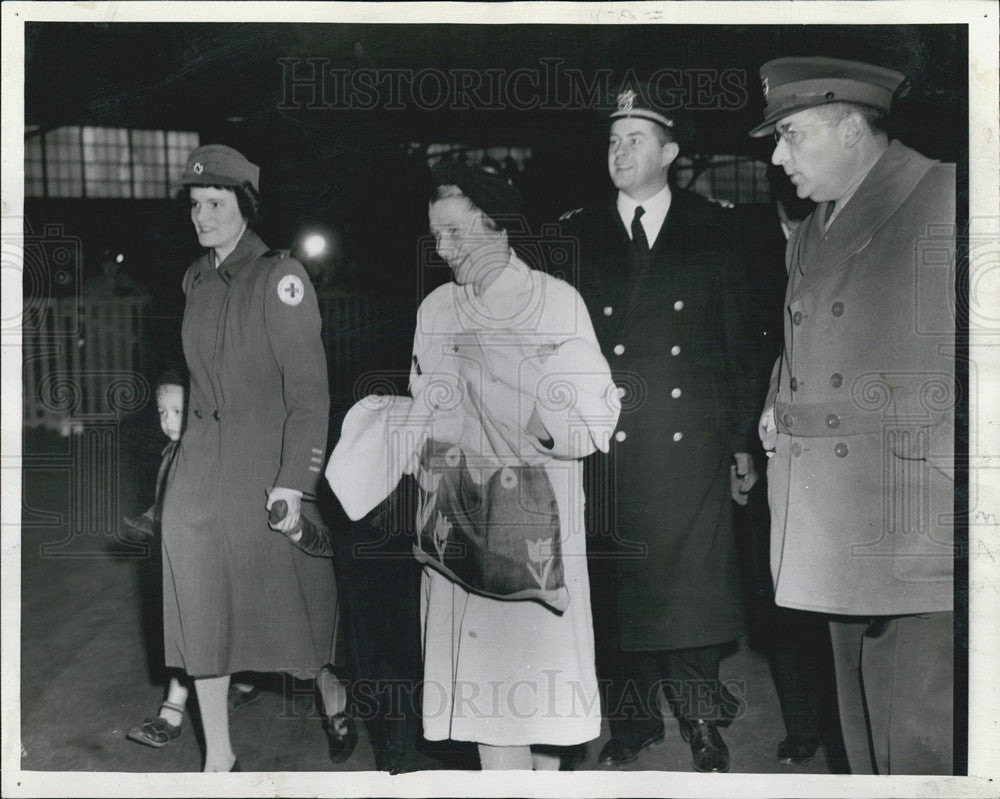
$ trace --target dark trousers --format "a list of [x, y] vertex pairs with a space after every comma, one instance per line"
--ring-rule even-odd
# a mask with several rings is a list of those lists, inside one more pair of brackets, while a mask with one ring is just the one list
[[770, 652], [771, 668], [787, 735], [791, 741], [807, 745], [818, 745], [824, 738], [821, 723], [822, 698], [832, 692], [832, 674], [829, 630], [824, 618], [817, 614], [775, 606], [770, 616], [773, 625]]
[[954, 655], [953, 612], [891, 617], [835, 617], [829, 622], [837, 679], [839, 709], [845, 747], [852, 774], [919, 774], [950, 775], [953, 769]]
[[724, 701], [738, 701], [720, 691], [719, 672], [721, 645], [692, 649], [644, 652], [614, 652], [607, 655], [610, 671], [606, 697], [606, 712], [613, 737], [634, 748], [638, 748], [643, 741], [663, 731], [666, 707], [662, 706], [661, 698], [665, 697], [673, 714], [693, 719], [719, 720], [722, 714], [721, 706]]
[[398, 767], [414, 759], [423, 745], [420, 690], [423, 677], [418, 601], [419, 567], [412, 555], [410, 537], [399, 523], [407, 512], [404, 497], [395, 496], [367, 517], [352, 526], [344, 517], [342, 528], [334, 532], [334, 561], [346, 655], [346, 667], [354, 713], [367, 724], [377, 768], [386, 770]]

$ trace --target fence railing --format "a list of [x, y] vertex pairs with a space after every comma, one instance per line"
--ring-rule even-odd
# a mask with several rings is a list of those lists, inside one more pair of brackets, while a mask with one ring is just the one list
[[[149, 363], [152, 344], [147, 323], [149, 300], [144, 297], [120, 297], [89, 299], [68, 297], [39, 299], [26, 303], [23, 316], [23, 421], [25, 426], [42, 426], [67, 432], [90, 421], [103, 421], [141, 409], [150, 398]], [[359, 377], [375, 365], [393, 337], [406, 327], [397, 304], [378, 297], [344, 292], [324, 292], [319, 298], [333, 401], [347, 404], [354, 394]]]

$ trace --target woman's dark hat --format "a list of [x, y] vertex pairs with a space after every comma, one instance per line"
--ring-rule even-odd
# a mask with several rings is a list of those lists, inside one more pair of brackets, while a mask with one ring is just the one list
[[236, 150], [225, 145], [211, 144], [198, 147], [192, 151], [188, 158], [183, 174], [178, 182], [178, 186], [199, 185], [238, 187], [249, 183], [255, 191], [259, 191], [259, 167]]
[[750, 137], [761, 137], [773, 133], [777, 122], [786, 117], [806, 109], [834, 102], [847, 102], [873, 107], [887, 114], [895, 96], [902, 96], [908, 87], [900, 91], [905, 76], [893, 70], [861, 62], [822, 57], [787, 57], [766, 62], [760, 69], [764, 98], [766, 103], [764, 122], [750, 131]]
[[436, 185], [455, 185], [481, 210], [496, 222], [501, 218], [516, 215], [523, 211], [524, 204], [522, 195], [512, 183], [499, 173], [477, 166], [472, 166], [458, 161], [452, 158], [443, 158], [432, 166], [431, 171]]

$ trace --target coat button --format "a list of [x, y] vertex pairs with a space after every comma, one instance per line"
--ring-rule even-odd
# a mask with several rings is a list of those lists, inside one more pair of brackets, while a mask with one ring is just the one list
[[474, 639], [477, 638], [477, 633], [474, 631], [469, 631], [468, 636], [469, 634], [469, 637]]
[[219, 421], [220, 417], [220, 414], [218, 410], [214, 410], [212, 414], [213, 419], [217, 421]]
[[675, 301], [674, 306], [673, 306], [675, 311], [680, 311], [684, 308], [684, 304], [683, 300], [677, 300], [679, 301]]
[[621, 442], [625, 441], [627, 437], [627, 432], [620, 430], [615, 433], [615, 439], [617, 442]]
[[826, 425], [830, 428], [835, 428], [839, 426], [840, 422], [839, 417], [835, 414], [829, 414], [826, 418]]
[[795, 392], [798, 388], [799, 383], [796, 377], [792, 377], [790, 381], [790, 389]]
[[791, 414], [786, 412], [782, 417], [782, 421], [786, 427], [793, 427], [793, 418]]
[[837, 443], [834, 449], [835, 455], [840, 458], [845, 458], [848, 454], [849, 450], [846, 444], [842, 442]]
[[801, 311], [795, 311], [793, 315], [792, 320], [795, 326], [801, 325], [802, 320], [803, 316]]
[[844, 312], [844, 306], [843, 302], [838, 301], [832, 304], [831, 310], [832, 314], [836, 317], [842, 316]]
[[603, 314], [606, 316], [610, 316], [613, 314], [613, 310], [612, 306], [605, 306], [603, 309]]
[[674, 442], [676, 442], [680, 441], [683, 437], [683, 433], [681, 432], [675, 432], [672, 437]]
[[621, 344], [616, 344], [613, 349], [614, 354], [619, 356], [623, 355], [625, 351], [625, 347]]
[[800, 456], [802, 449], [801, 445], [797, 442], [792, 444], [791, 451], [793, 456], [796, 457]]
[[193, 414], [199, 419], [203, 419], [203, 415], [200, 409], [195, 409], [193, 410]]
[[675, 346], [672, 346], [670, 352], [671, 356], [675, 356], [679, 355], [681, 351], [681, 347], [677, 345], [673, 345]]
[[842, 386], [843, 380], [841, 373], [833, 373], [830, 377], [830, 383], [834, 388], [838, 388]]
[[676, 387], [671, 390], [671, 397], [675, 399], [679, 398], [682, 393], [681, 389]]

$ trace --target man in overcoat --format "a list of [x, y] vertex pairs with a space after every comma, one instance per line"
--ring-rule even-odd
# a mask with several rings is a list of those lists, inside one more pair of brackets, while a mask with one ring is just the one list
[[800, 195], [819, 202], [817, 209], [791, 236], [786, 254], [789, 282], [785, 300], [784, 350], [776, 365], [759, 430], [766, 449], [772, 450], [768, 473], [772, 526], [771, 566], [777, 605], [829, 614], [843, 736], [851, 768], [854, 773], [950, 774], [952, 770], [953, 666], [953, 450], [955, 401], [953, 312], [955, 167], [933, 161], [887, 137], [880, 125], [904, 76], [894, 71], [862, 63], [823, 58], [783, 58], [762, 66], [766, 119], [750, 135], [776, 135], [773, 163], [784, 168]]
[[743, 268], [737, 253], [735, 212], [693, 193], [670, 188], [667, 175], [690, 126], [682, 111], [665, 110], [650, 87], [638, 86], [621, 92], [610, 122], [608, 168], [618, 193], [602, 204], [563, 215], [564, 232], [579, 243], [578, 285], [621, 394], [622, 415], [609, 457], [592, 468], [587, 491], [588, 517], [606, 520], [588, 542], [595, 581], [594, 599], [600, 676], [609, 687], [605, 703], [613, 737], [600, 752], [600, 764], [614, 767], [634, 760], [645, 746], [664, 737], [664, 722], [657, 700], [663, 687], [690, 747], [696, 771], [726, 771], [730, 754], [717, 729], [739, 711], [739, 700], [719, 683], [720, 648], [745, 632], [745, 619], [732, 530], [730, 467], [736, 452], [746, 491], [754, 481], [747, 443], [755, 416], [738, 343], [748, 337], [739, 304]]

